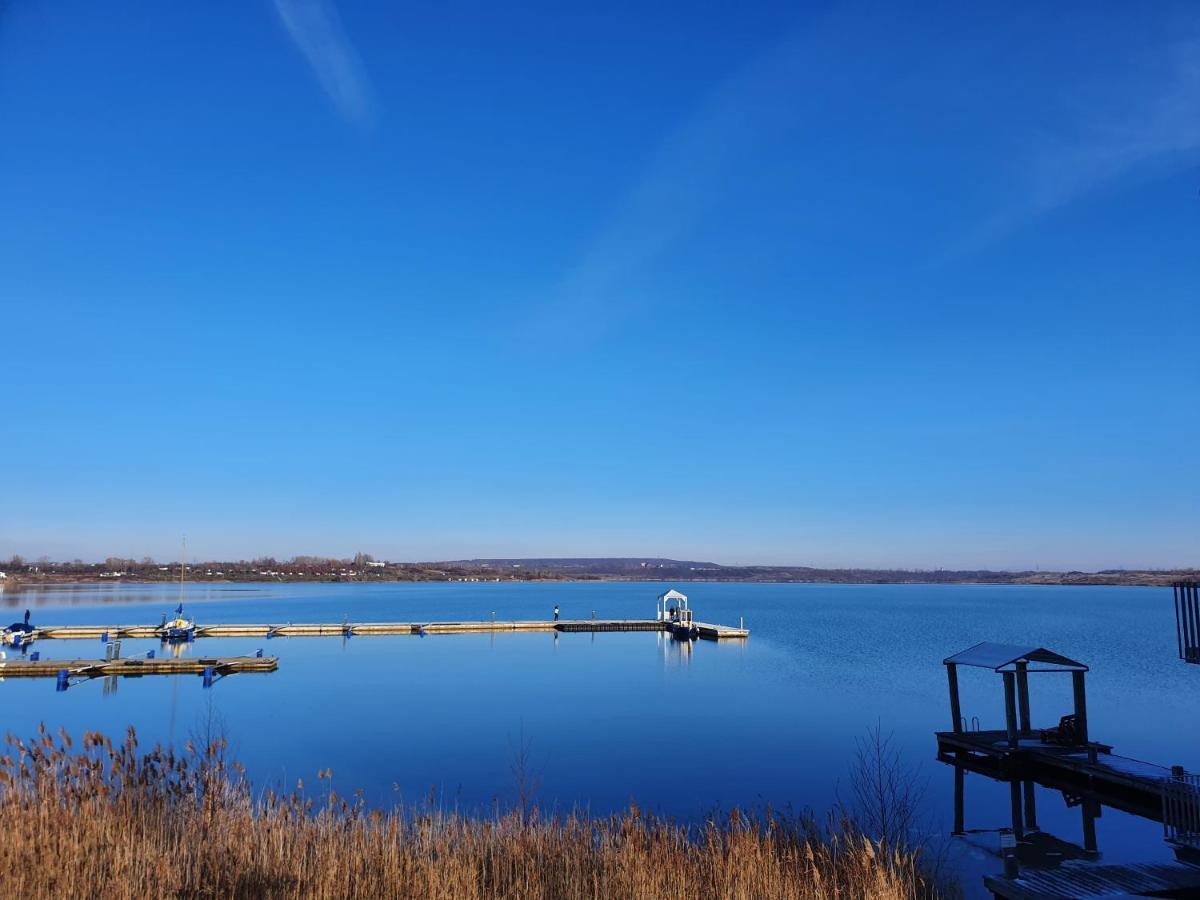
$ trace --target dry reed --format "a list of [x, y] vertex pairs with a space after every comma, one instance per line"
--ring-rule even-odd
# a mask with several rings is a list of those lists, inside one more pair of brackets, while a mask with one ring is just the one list
[[430, 808], [380, 811], [338, 797], [326, 784], [321, 800], [296, 794], [255, 796], [239, 767], [227, 761], [220, 739], [205, 747], [140, 751], [132, 728], [122, 743], [88, 732], [77, 748], [64, 732], [56, 739], [43, 730], [31, 741], [9, 737], [7, 754], [0, 760], [0, 866], [8, 893], [60, 897], [290, 897], [487, 898], [897, 898], [933, 897], [935, 893], [912, 854], [890, 852], [846, 827], [831, 833], [768, 815], [749, 818], [737, 813], [692, 829], [631, 809], [611, 817], [526, 815], [522, 810], [474, 818]]

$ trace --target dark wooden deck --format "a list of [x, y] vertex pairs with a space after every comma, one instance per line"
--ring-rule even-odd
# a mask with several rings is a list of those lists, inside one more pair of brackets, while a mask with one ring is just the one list
[[1081, 793], [1106, 804], [1161, 821], [1162, 813], [1162, 784], [1172, 776], [1171, 768], [1112, 753], [1108, 745], [1094, 743], [1087, 747], [1070, 747], [1044, 743], [1036, 736], [1022, 735], [1015, 750], [1010, 748], [1005, 730], [942, 732], [937, 733], [939, 759], [1004, 780], [1031, 780], [1063, 789], [1074, 787]]
[[1118, 865], [1102, 865], [1075, 860], [1050, 869], [1026, 870], [1015, 876], [985, 876], [984, 883], [996, 898], [1008, 900], [1079, 900], [1083, 898], [1144, 896], [1185, 898], [1200, 896], [1200, 867], [1183, 863], [1149, 863]]

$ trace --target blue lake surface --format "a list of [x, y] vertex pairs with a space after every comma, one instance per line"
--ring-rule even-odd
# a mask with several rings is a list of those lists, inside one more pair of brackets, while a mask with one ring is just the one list
[[[823, 813], [849, 793], [846, 779], [856, 742], [878, 723], [926, 784], [924, 803], [931, 833], [947, 833], [952, 819], [953, 770], [936, 762], [933, 732], [950, 726], [943, 658], [981, 640], [1042, 645], [1087, 663], [1091, 736], [1125, 755], [1200, 771], [1200, 669], [1177, 660], [1170, 589], [1085, 587], [584, 583], [438, 583], [434, 584], [291, 584], [188, 586], [187, 606], [198, 622], [434, 621], [549, 618], [556, 603], [566, 618], [652, 618], [656, 594], [672, 585], [686, 591], [699, 620], [734, 625], [742, 616], [752, 633], [747, 642], [681, 644], [655, 633], [455, 635], [202, 640], [182, 652], [197, 656], [250, 654], [260, 647], [280, 659], [277, 673], [231, 676], [204, 690], [197, 676], [121, 679], [112, 690], [95, 680], [56, 694], [52, 679], [9, 679], [2, 684], [6, 731], [29, 736], [39, 725], [118, 734], [132, 724], [143, 745], [184, 741], [218, 719], [256, 783], [289, 788], [328, 767], [343, 794], [360, 788], [369, 802], [421, 801], [433, 790], [442, 803], [472, 810], [514, 800], [513, 759], [525, 740], [544, 806], [609, 812], [634, 800], [644, 807], [692, 821], [718, 808], [761, 806]], [[154, 624], [176, 604], [178, 587], [108, 585], [7, 590], [0, 597], [12, 620], [31, 608], [34, 623]], [[1159, 825], [1106, 808], [1098, 826], [1099, 848], [1109, 862], [1168, 858]], [[977, 775], [966, 776], [967, 827], [992, 830], [1009, 824], [1008, 787]], [[965, 668], [960, 675], [964, 715], [990, 727], [1004, 727], [1000, 676]], [[953, 842], [952, 857], [973, 894], [981, 872], [997, 869], [995, 832], [985, 830]], [[1048, 726], [1071, 709], [1070, 677], [1044, 674], [1031, 680], [1034, 725]], [[1057, 792], [1038, 788], [1038, 817], [1042, 829], [1079, 843], [1080, 815]], [[39, 641], [43, 658], [102, 658], [100, 641]], [[160, 648], [157, 641], [125, 640], [124, 656]]]

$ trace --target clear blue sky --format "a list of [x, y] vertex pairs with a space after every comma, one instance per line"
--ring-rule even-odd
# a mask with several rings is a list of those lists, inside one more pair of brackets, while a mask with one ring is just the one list
[[380, 3], [291, 0], [187, 3], [12, 0], [0, 6], [0, 355], [5, 391], [0, 450], [0, 556], [174, 556], [182, 532], [198, 557], [370, 552], [397, 560], [496, 555], [667, 555], [725, 562], [889, 566], [1098, 567], [1200, 564], [1200, 12], [1191, 3], [859, 6], [752, 3]]

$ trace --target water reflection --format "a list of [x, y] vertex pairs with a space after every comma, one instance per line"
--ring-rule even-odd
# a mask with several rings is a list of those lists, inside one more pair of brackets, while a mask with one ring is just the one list
[[691, 662], [695, 642], [687, 638], [678, 638], [673, 633], [661, 632], [656, 632], [658, 645], [664, 665], [669, 668], [687, 667]]
[[[1031, 780], [1012, 780], [1005, 782], [1008, 788], [1009, 814], [1007, 820], [997, 819], [995, 807], [990, 805], [983, 810], [983, 823], [972, 817], [969, 825], [966, 798], [967, 776], [972, 770], [969, 764], [954, 764], [954, 822], [951, 834], [998, 858], [1004, 858], [1006, 846], [1001, 836], [1010, 835], [1014, 838], [1013, 849], [1016, 861], [1022, 868], [1041, 869], [1053, 868], [1071, 859], [1096, 860], [1101, 856], [1097, 842], [1096, 821], [1102, 814], [1103, 804], [1093, 797], [1084, 797], [1063, 786], [1041, 785], [1044, 799], [1057, 793], [1061, 799], [1061, 810], [1078, 809], [1080, 826], [1077, 841], [1066, 840], [1043, 830], [1038, 821], [1038, 783]], [[993, 834], [996, 839], [980, 842], [978, 837]], [[980, 780], [990, 776], [976, 774]]]
[[[18, 607], [24, 605], [36, 607], [50, 607], [130, 605], [162, 602], [178, 592], [178, 585], [165, 584], [36, 584], [23, 583], [0, 585], [0, 607]], [[267, 594], [275, 586], [214, 585], [188, 584], [187, 589], [188, 601], [212, 601]]]
[[[1046, 877], [1061, 880], [1062, 885], [1097, 883], [1119, 878], [1148, 862], [1157, 863], [1164, 854], [1147, 852], [1119, 841], [1122, 825], [1135, 818], [1153, 823], [1163, 823], [1165, 806], [1143, 795], [1116, 792], [1092, 785], [1040, 776], [1033, 778], [1019, 777], [988, 760], [966, 756], [954, 757], [943, 754], [938, 759], [952, 767], [954, 776], [952, 837], [993, 860], [992, 875], [985, 875], [984, 882], [994, 891], [998, 885], [1032, 884], [1030, 877], [1016, 882], [1023, 875], [1050, 872], [1066, 865], [1063, 871]], [[1164, 877], [1181, 879], [1180, 884], [1200, 885], [1196, 864], [1200, 862], [1200, 852], [1191, 833], [1170, 827], [1167, 840], [1179, 864], [1174, 875], [1169, 868], [1155, 870]], [[1104, 850], [1099, 839], [1097, 824], [1107, 815], [1114, 823], [1116, 858], [1101, 866]], [[1187, 805], [1186, 822], [1194, 824], [1197, 796], [1189, 776], [1183, 776], [1174, 786]], [[988, 792], [988, 787], [1003, 787], [1008, 806], [1007, 817], [1000, 814], [994, 791]], [[1039, 815], [1048, 813], [1054, 824], [1047, 828]], [[967, 798], [982, 800], [973, 810]], [[1002, 880], [995, 871], [1002, 868]]]

